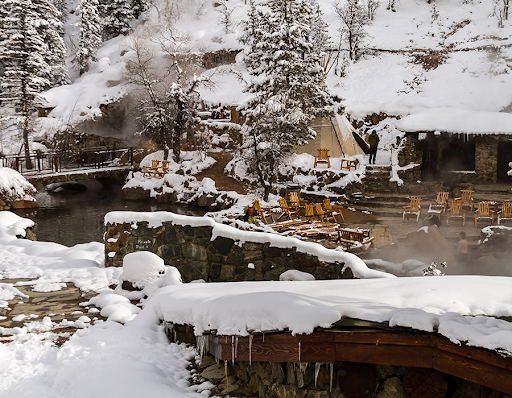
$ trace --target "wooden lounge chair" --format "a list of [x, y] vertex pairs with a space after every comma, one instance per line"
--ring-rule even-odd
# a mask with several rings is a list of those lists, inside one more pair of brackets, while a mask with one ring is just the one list
[[337, 224], [337, 222], [335, 218], [332, 214], [332, 212], [325, 212], [323, 208], [321, 203], [316, 203], [315, 205], [315, 209], [318, 219], [322, 222], [326, 223], [330, 222], [329, 216], [330, 217], [331, 217], [334, 223]]
[[342, 170], [346, 170], [350, 171], [353, 169], [355, 170], [357, 167], [359, 163], [359, 160], [355, 159], [354, 160], [350, 159], [342, 159], [341, 161], [341, 165], [340, 169]]
[[273, 222], [275, 221], [274, 220], [271, 209], [273, 208], [269, 207], [261, 207], [259, 200], [255, 200], [253, 203], [254, 208], [261, 217], [265, 224], [269, 223], [268, 219], [269, 219]]
[[344, 207], [340, 206], [332, 205], [329, 198], [325, 198], [323, 202], [323, 207], [324, 205], [325, 212], [331, 214], [336, 221], [335, 217], [336, 215], [340, 216], [342, 221], [344, 222], [345, 220], [341, 210]]
[[486, 201], [482, 201], [477, 203], [477, 209], [475, 213], [475, 227], [477, 227], [477, 224], [479, 220], [489, 220], [492, 226], [494, 219], [494, 214], [490, 208], [490, 203]]
[[451, 200], [450, 203], [449, 208], [447, 212], [447, 225], [449, 225], [450, 219], [458, 219], [462, 220], [462, 225], [465, 226], [465, 211], [462, 206], [462, 202], [459, 198], [455, 200]]
[[421, 198], [419, 197], [413, 196], [410, 198], [410, 202], [408, 206], [403, 206], [403, 220], [407, 219], [412, 215], [416, 216], [417, 223], [419, 219], [421, 214]]
[[441, 218], [441, 213], [446, 211], [446, 209], [448, 202], [449, 192], [438, 192], [437, 194], [437, 198], [431, 200], [428, 211], [427, 213], [436, 215], [440, 218]]
[[338, 228], [338, 242], [345, 246], [346, 250], [348, 250], [353, 247], [362, 247], [365, 251], [370, 247], [372, 242], [375, 238], [370, 235], [370, 230], [366, 229], [362, 229], [356, 228], [357, 229], [349, 228]]
[[462, 207], [464, 211], [465, 210], [473, 211], [473, 191], [471, 190], [462, 190], [460, 199], [462, 203]]
[[160, 160], [156, 160], [154, 159], [151, 161], [152, 165], [150, 166], [143, 166], [143, 176], [146, 176], [147, 174], [154, 177], [159, 174]]
[[290, 207], [296, 211], [298, 215], [300, 210], [300, 209], [304, 207], [304, 205], [309, 202], [308, 201], [302, 200], [299, 199], [299, 195], [298, 192], [290, 192], [289, 195], [289, 199]]
[[304, 213], [305, 217], [309, 222], [313, 222], [315, 220], [316, 216], [314, 212], [314, 208], [313, 204], [306, 203], [304, 209]]
[[296, 210], [295, 209], [291, 209], [288, 204], [284, 198], [277, 199], [281, 209], [281, 213], [275, 222], [279, 222], [283, 217], [288, 217], [289, 220], [293, 220], [293, 216], [298, 216], [298, 214]]
[[318, 148], [318, 153], [315, 157], [314, 165], [315, 169], [319, 163], [327, 164], [327, 167], [330, 168], [330, 162], [329, 149], [324, 148], [320, 148], [319, 150]]
[[501, 222], [506, 221], [512, 221], [512, 201], [504, 201], [501, 210], [498, 212], [497, 217], [497, 224], [501, 226]]

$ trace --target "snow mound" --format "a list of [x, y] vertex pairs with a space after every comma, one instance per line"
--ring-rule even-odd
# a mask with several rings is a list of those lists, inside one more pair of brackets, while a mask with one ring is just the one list
[[34, 201], [34, 196], [36, 192], [35, 187], [31, 184], [19, 173], [15, 170], [5, 167], [0, 167], [0, 195], [11, 201], [20, 200], [25, 200]]
[[123, 260], [123, 272], [119, 278], [123, 281], [130, 281], [134, 287], [143, 288], [148, 284], [152, 283], [159, 279], [161, 275], [165, 274], [166, 270], [164, 262], [160, 257], [153, 253], [145, 251], [131, 253], [126, 255]]

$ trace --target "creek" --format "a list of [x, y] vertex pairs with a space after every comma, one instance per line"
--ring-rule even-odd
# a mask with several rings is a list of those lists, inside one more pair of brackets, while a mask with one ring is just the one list
[[201, 216], [205, 214], [204, 210], [181, 204], [156, 203], [156, 201], [125, 201], [121, 188], [121, 183], [111, 181], [103, 182], [96, 180], [85, 180], [75, 185], [76, 189], [57, 189], [55, 193], [46, 188], [36, 193], [36, 199], [40, 207], [36, 209], [23, 209], [14, 211], [20, 216], [31, 219], [36, 223], [34, 229], [38, 241], [55, 242], [69, 247], [81, 243], [86, 243], [94, 241], [103, 243], [104, 225], [104, 215], [111, 211], [143, 211], [147, 212], [160, 211], [171, 211], [179, 214]]

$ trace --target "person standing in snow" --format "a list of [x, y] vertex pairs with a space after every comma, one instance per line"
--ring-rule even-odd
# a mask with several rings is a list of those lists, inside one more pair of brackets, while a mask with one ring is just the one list
[[372, 164], [372, 160], [373, 160], [373, 164], [375, 164], [376, 155], [378, 146], [380, 139], [378, 135], [374, 129], [371, 134], [370, 134], [368, 138], [368, 142], [370, 147], [369, 156], [369, 164]]

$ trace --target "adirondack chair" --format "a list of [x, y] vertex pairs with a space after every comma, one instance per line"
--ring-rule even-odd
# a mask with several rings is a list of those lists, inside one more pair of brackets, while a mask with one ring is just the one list
[[371, 236], [370, 235], [370, 230], [366, 229], [352, 228], [338, 228], [338, 242], [345, 246], [346, 250], [348, 250], [352, 247], [361, 247], [366, 250], [370, 247], [372, 242], [376, 238]]
[[305, 217], [309, 222], [313, 222], [315, 220], [316, 216], [314, 212], [314, 208], [313, 204], [307, 203], [306, 203], [304, 207], [304, 213]]
[[277, 199], [279, 204], [282, 212], [279, 216], [276, 221], [277, 222], [284, 217], [288, 217], [289, 221], [293, 219], [293, 215], [298, 217], [298, 213], [295, 209], [291, 209], [288, 204], [284, 198]]
[[346, 170], [350, 171], [353, 169], [351, 168], [356, 169], [358, 164], [359, 164], [359, 160], [355, 159], [356, 160], [348, 159], [342, 159], [341, 161], [341, 165], [340, 169], [342, 170]]
[[462, 206], [463, 210], [466, 210], [473, 211], [473, 195], [474, 191], [470, 190], [462, 190], [461, 192], [461, 196], [460, 198], [462, 202]]
[[289, 199], [290, 207], [294, 209], [299, 214], [300, 209], [307, 203], [307, 201], [299, 199], [299, 195], [298, 192], [290, 192], [289, 195]]
[[323, 205], [326, 213], [328, 213], [332, 215], [335, 220], [335, 218], [336, 214], [340, 216], [343, 222], [345, 221], [344, 217], [341, 210], [344, 207], [340, 206], [332, 205], [329, 198], [325, 198], [323, 202]]
[[458, 219], [462, 220], [462, 225], [465, 226], [465, 217], [466, 213], [462, 206], [462, 202], [459, 198], [455, 200], [451, 200], [450, 203], [449, 208], [447, 212], [447, 225], [449, 225], [450, 219]]
[[416, 217], [417, 223], [419, 219], [421, 214], [421, 198], [419, 197], [413, 196], [410, 198], [410, 202], [408, 206], [403, 206], [403, 220], [408, 219], [410, 215], [415, 215]]
[[490, 208], [490, 203], [486, 201], [482, 201], [477, 203], [477, 209], [475, 213], [475, 227], [477, 227], [477, 224], [479, 220], [489, 220], [492, 226], [494, 219], [494, 214]]
[[499, 226], [502, 221], [512, 221], [512, 201], [504, 201], [501, 210], [498, 212], [497, 217], [497, 223]]
[[436, 199], [432, 199], [429, 206], [428, 214], [434, 214], [439, 216], [439, 219], [442, 212], [446, 211], [447, 204], [449, 195], [449, 192], [439, 192], [437, 193], [437, 197]]
[[330, 168], [330, 162], [329, 149], [324, 148], [320, 148], [319, 150], [318, 148], [318, 153], [315, 157], [314, 166], [316, 168], [318, 164], [318, 163], [322, 163], [327, 164], [327, 167]]
[[157, 174], [159, 174], [160, 160], [156, 160], [154, 159], [150, 162], [152, 162], [152, 165], [150, 166], [143, 166], [143, 176], [146, 176], [147, 174], [151, 176], [156, 177]]
[[265, 224], [269, 223], [267, 219], [268, 218], [273, 222], [275, 221], [274, 220], [271, 209], [273, 208], [269, 207], [261, 207], [259, 200], [255, 200], [253, 203], [254, 208], [261, 217]]
[[318, 217], [321, 222], [327, 223], [331, 222], [329, 218], [332, 218], [333, 222], [337, 224], [337, 222], [332, 213], [326, 212], [324, 210], [321, 203], [316, 203], [315, 206], [315, 210]]

